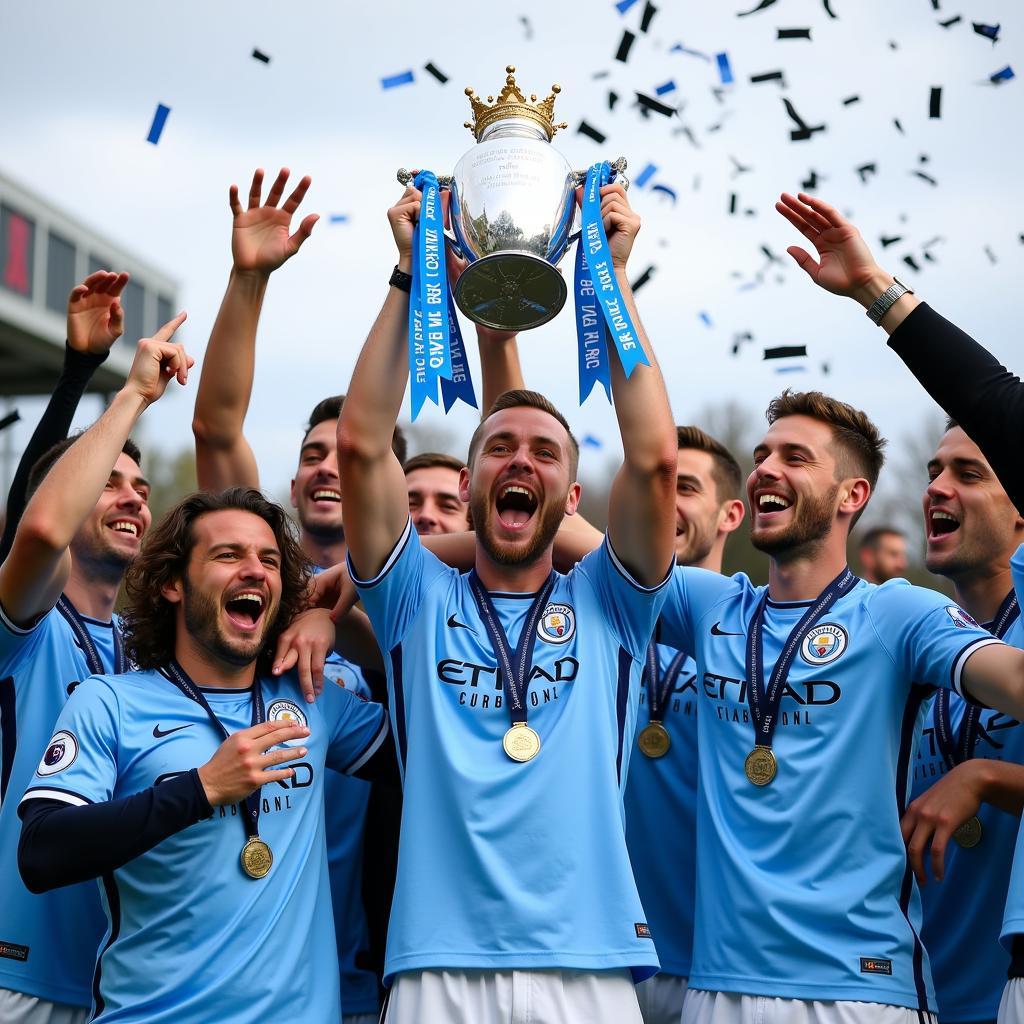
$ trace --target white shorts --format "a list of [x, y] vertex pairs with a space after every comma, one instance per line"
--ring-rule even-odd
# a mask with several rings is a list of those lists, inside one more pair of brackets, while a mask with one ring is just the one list
[[0, 1023], [5, 1024], [86, 1024], [91, 1014], [90, 1009], [41, 999], [37, 997], [14, 991], [0, 988]]
[[663, 973], [654, 976], [638, 984], [636, 990], [644, 1024], [680, 1024], [687, 987], [687, 978]]
[[1011, 978], [1007, 983], [1003, 991], [998, 1011], [997, 1024], [1024, 1024], [1024, 978]]
[[385, 1024], [643, 1024], [629, 969], [595, 972], [557, 969], [500, 971], [480, 970], [431, 970], [400, 973], [396, 976], [386, 1005]]
[[914, 1009], [886, 1004], [855, 1001], [812, 1001], [690, 989], [686, 995], [682, 1024], [938, 1024], [935, 1015]]

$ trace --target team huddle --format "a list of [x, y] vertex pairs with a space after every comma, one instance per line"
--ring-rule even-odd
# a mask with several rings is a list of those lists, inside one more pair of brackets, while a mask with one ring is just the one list
[[[125, 274], [95, 272], [70, 293], [65, 367], [11, 486], [0, 557], [0, 1021], [9, 1024], [303, 1021], [319, 1024], [814, 1024], [1024, 1021], [1024, 841], [1014, 864], [1024, 791], [1024, 477], [1013, 442], [1024, 429], [1024, 386], [986, 351], [877, 266], [855, 227], [817, 197], [783, 195], [776, 210], [814, 246], [788, 250], [819, 288], [856, 300], [950, 420], [921, 476], [928, 571], [950, 582], [956, 600], [898, 578], [906, 560], [891, 530], [866, 537], [860, 579], [848, 566], [848, 541], [883, 471], [885, 441], [866, 413], [823, 393], [786, 391], [772, 401], [746, 482], [734, 455], [698, 427], [676, 425], [654, 349], [642, 330], [625, 269], [640, 225], [620, 183], [601, 187], [601, 215], [617, 279], [649, 364], [610, 376], [624, 459], [611, 484], [605, 534], [579, 516], [578, 444], [564, 415], [523, 380], [514, 335], [478, 327], [484, 413], [463, 458], [437, 452], [408, 458], [397, 421], [408, 381], [409, 276], [421, 195], [412, 185], [387, 214], [399, 257], [346, 392], [317, 402], [301, 439], [289, 513], [267, 498], [243, 428], [256, 368], [256, 331], [269, 278], [311, 236], [315, 214], [290, 227], [311, 181], [305, 177], [287, 197], [284, 169], [265, 198], [258, 170], [245, 205], [232, 185], [232, 274], [204, 356], [193, 420], [199, 488], [154, 522], [133, 427], [170, 386], [188, 386], [193, 360], [173, 338], [183, 313], [140, 342], [126, 383], [93, 426], [67, 437], [77, 400], [122, 329]], [[770, 557], [767, 585], [721, 573], [726, 544], [748, 515], [752, 544]]]

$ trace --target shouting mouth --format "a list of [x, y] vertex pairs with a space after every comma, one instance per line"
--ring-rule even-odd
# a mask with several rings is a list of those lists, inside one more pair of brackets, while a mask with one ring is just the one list
[[520, 484], [507, 484], [499, 489], [495, 505], [498, 517], [504, 527], [510, 530], [520, 530], [527, 526], [537, 509], [538, 505], [538, 499], [530, 490]]
[[263, 617], [266, 605], [266, 601], [263, 595], [257, 591], [248, 590], [237, 593], [226, 602], [225, 608], [229, 621], [237, 628], [246, 633], [251, 633], [256, 630]]
[[940, 509], [931, 509], [928, 515], [928, 541], [932, 543], [938, 541], [952, 534], [960, 528], [961, 522], [952, 514]]

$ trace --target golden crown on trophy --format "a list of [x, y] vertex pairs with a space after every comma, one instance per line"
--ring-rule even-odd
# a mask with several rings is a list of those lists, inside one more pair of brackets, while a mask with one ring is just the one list
[[558, 129], [567, 127], [567, 123], [553, 124], [553, 108], [557, 94], [561, 91], [559, 85], [553, 83], [551, 94], [545, 99], [538, 102], [536, 94], [530, 94], [529, 101], [514, 80], [515, 65], [508, 65], [506, 83], [496, 101], [493, 96], [488, 96], [486, 103], [476, 96], [473, 87], [468, 87], [464, 90], [472, 105], [474, 120], [463, 124], [473, 132], [478, 141], [487, 127], [497, 121], [512, 118], [525, 118], [533, 121], [542, 127], [550, 140]]

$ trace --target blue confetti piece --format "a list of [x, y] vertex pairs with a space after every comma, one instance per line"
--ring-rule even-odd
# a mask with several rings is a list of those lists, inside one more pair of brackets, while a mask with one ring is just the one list
[[705, 53], [685, 47], [680, 41], [670, 48], [670, 53], [680, 53], [698, 57], [706, 61], [710, 62], [711, 58]]
[[161, 103], [157, 106], [148, 136], [147, 141], [155, 145], [159, 142], [164, 127], [171, 108]]
[[582, 442], [583, 447], [587, 447], [597, 449], [602, 449], [604, 446], [602, 441], [592, 434], [588, 434], [583, 437]]
[[381, 85], [382, 89], [386, 90], [414, 82], [414, 73], [411, 69], [400, 73], [386, 77], [381, 78]]
[[989, 77], [989, 81], [995, 84], [1013, 79], [1015, 75], [1011, 67], [1009, 65], [994, 73]]
[[347, 223], [349, 219], [348, 215], [344, 214], [332, 214], [329, 219], [330, 219], [330, 223], [334, 224]]
[[651, 191], [656, 191], [668, 195], [672, 200], [674, 204], [677, 200], [677, 195], [675, 191], [669, 187], [661, 184], [652, 185]]
[[801, 373], [806, 372], [806, 367], [799, 365], [791, 365], [787, 366], [780, 366], [775, 368], [775, 374], [794, 373]]
[[635, 179], [633, 179], [633, 185], [639, 188], [644, 186], [654, 175], [658, 169], [656, 165], [648, 163]]
[[623, 14], [631, 8], [638, 0], [619, 0], [614, 4], [620, 14]]
[[669, 80], [655, 88], [655, 93], [660, 96], [670, 92], [675, 91], [676, 87], [674, 80]]
[[718, 66], [721, 82], [725, 86], [733, 83], [734, 79], [729, 60], [728, 54], [724, 52], [715, 55]]
[[713, 327], [713, 324], [709, 314], [703, 311], [698, 314], [701, 321], [708, 327]]

